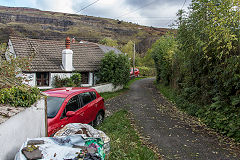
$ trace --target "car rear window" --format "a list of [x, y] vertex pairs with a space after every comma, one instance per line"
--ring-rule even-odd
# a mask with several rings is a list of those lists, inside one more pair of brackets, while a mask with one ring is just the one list
[[92, 97], [92, 100], [96, 99], [96, 93], [94, 92], [90, 92]]
[[54, 118], [57, 114], [62, 105], [62, 104], [65, 99], [66, 98], [57, 97], [53, 97], [49, 96], [48, 98], [47, 96], [47, 117], [50, 118]]
[[87, 104], [92, 101], [92, 98], [90, 92], [86, 92], [79, 95], [82, 97], [83, 106]]

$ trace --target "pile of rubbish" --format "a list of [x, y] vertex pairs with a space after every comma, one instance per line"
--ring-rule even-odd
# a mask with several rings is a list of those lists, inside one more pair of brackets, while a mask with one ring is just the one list
[[57, 132], [55, 133], [54, 137], [47, 137], [28, 139], [22, 146], [20, 150], [15, 157], [15, 160], [40, 159], [63, 160], [103, 160], [107, 158], [110, 152], [110, 138], [103, 132], [95, 129], [91, 126], [86, 124], [75, 123], [67, 124], [67, 125]]

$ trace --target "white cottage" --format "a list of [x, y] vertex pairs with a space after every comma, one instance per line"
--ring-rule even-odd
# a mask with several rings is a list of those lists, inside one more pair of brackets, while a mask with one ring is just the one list
[[69, 77], [75, 72], [80, 72], [82, 76], [82, 82], [83, 86], [90, 86], [94, 85], [96, 77], [95, 72], [99, 69], [101, 60], [103, 57], [106, 51], [102, 49], [99, 44], [84, 41], [80, 43], [76, 42], [70, 44], [70, 38], [66, 39], [66, 45], [64, 41], [45, 40], [14, 37], [10, 37], [8, 44], [8, 48], [9, 52], [6, 52], [5, 57], [7, 58], [10, 56], [7, 54], [11, 54], [15, 57], [25, 57], [33, 55], [33, 57], [29, 71], [22, 71], [29, 81], [27, 83], [32, 86], [36, 86], [41, 89], [45, 89], [52, 88], [53, 78], [57, 75], [61, 77]]

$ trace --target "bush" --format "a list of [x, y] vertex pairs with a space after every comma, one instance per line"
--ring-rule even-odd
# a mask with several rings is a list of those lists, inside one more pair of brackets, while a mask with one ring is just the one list
[[174, 82], [174, 87], [179, 95], [177, 105], [189, 113], [189, 114], [197, 116], [202, 119], [205, 123], [219, 132], [234, 138], [240, 142], [239, 126], [240, 126], [240, 79], [239, 72], [240, 74], [239, 22], [240, 15], [239, 10], [235, 9], [238, 5], [238, 1], [232, 1], [228, 0], [220, 1], [212, 1], [194, 0], [191, 5], [189, 13], [179, 10], [177, 23], [179, 24], [175, 40], [177, 43], [177, 50], [170, 59], [166, 57], [170, 53], [168, 42], [172, 42], [172, 40], [162, 38], [153, 45], [152, 50], [158, 75], [157, 79], [167, 84], [166, 82]]
[[53, 81], [53, 85], [55, 88], [66, 87], [80, 87], [81, 85], [81, 74], [79, 73], [75, 73], [69, 78], [70, 77], [60, 78], [59, 76], [55, 76]]
[[40, 91], [38, 88], [34, 87], [35, 88], [26, 89], [25, 87], [21, 86], [18, 87], [6, 88], [0, 90], [0, 103], [9, 104], [13, 106], [29, 107], [30, 106], [36, 102], [40, 97]]
[[70, 78], [74, 84], [76, 86], [80, 86], [81, 84], [81, 74], [80, 73], [76, 73], [74, 74], [70, 77]]
[[18, 58], [20, 57], [15, 58], [6, 47], [7, 47], [6, 44], [3, 43], [2, 45], [0, 42], [0, 55], [5, 55], [3, 54], [7, 53], [7, 58], [9, 60], [5, 60], [0, 57], [0, 88], [10, 88], [14, 86], [21, 85], [25, 80], [26, 82], [26, 78], [22, 76], [16, 76], [23, 73], [21, 72], [23, 71], [28, 71], [30, 68], [31, 61], [32, 55], [29, 55], [29, 57], [24, 57]]
[[144, 76], [151, 77], [156, 76], [156, 69], [155, 68], [151, 68], [143, 66], [141, 67], [136, 67], [139, 69], [140, 75], [140, 76]]
[[177, 44], [173, 36], [171, 35], [165, 35], [167, 36], [163, 36], [158, 40], [154, 43], [150, 51], [151, 54], [155, 63], [155, 65], [157, 73], [157, 79], [158, 83], [160, 81], [164, 83], [165, 85], [169, 85], [171, 80], [172, 74], [173, 73], [172, 66], [173, 58], [176, 51]]
[[100, 82], [106, 83], [104, 82], [114, 83], [112, 84], [116, 86], [119, 85], [126, 85], [129, 80], [130, 72], [130, 67], [129, 62], [127, 56], [125, 56], [121, 54], [116, 54], [112, 51], [111, 51], [106, 54], [105, 55], [101, 62], [100, 70], [99, 71], [97, 75], [98, 79], [99, 77], [99, 82]]

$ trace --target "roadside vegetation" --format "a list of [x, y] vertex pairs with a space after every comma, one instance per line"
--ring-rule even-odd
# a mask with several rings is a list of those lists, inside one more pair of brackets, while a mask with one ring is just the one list
[[[33, 88], [23, 84], [26, 82], [29, 80], [23, 75], [24, 76], [17, 76], [22, 74], [21, 70], [25, 70], [25, 71], [29, 70], [29, 65], [31, 60], [31, 56], [30, 58], [16, 58], [9, 56], [9, 59], [7, 60], [2, 59], [1, 56], [0, 57], [0, 103], [5, 104], [9, 104], [13, 106], [25, 107], [29, 107], [30, 106], [37, 101], [40, 97], [40, 91], [38, 88], [34, 87]], [[1, 44], [0, 47], [0, 54], [1, 55], [3, 55], [6, 51], [6, 44]]]
[[77, 87], [81, 86], [81, 74], [79, 73], [75, 73], [69, 77], [66, 77], [62, 78], [58, 76], [55, 76], [53, 80], [53, 85], [55, 88], [66, 87]]
[[[154, 67], [154, 61], [152, 57], [150, 52], [148, 50], [144, 55], [140, 55], [136, 50], [135, 59], [135, 67], [139, 69], [141, 76], [146, 76], [151, 77], [156, 76], [156, 71]], [[118, 49], [123, 53], [125, 54], [127, 59], [128, 59], [129, 65], [129, 67], [133, 67], [134, 43], [134, 41], [130, 40], [124, 44], [119, 43], [117, 40], [112, 39], [108, 37], [106, 37], [99, 41], [99, 43], [105, 45], [114, 47]], [[140, 41], [136, 41], [135, 43], [137, 43]]]
[[97, 76], [99, 79], [99, 81], [97, 82], [103, 83], [107, 82], [111, 83], [116, 86], [120, 85], [124, 85], [128, 83], [129, 78], [130, 74], [129, 67], [130, 69], [129, 61], [127, 57], [127, 56], [120, 54], [115, 54], [112, 50], [104, 55], [104, 57], [101, 61], [101, 65], [99, 70], [97, 74]]
[[240, 35], [239, 22], [240, 16], [239, 5], [239, 1], [230, 0], [216, 1], [212, 1], [194, 0], [190, 6], [191, 11], [187, 12], [180, 10], [178, 13], [178, 19], [177, 23], [178, 27], [177, 34], [173, 35], [169, 34], [162, 37], [153, 45], [149, 52], [150, 52], [154, 60], [157, 73], [157, 84], [163, 94], [176, 103], [178, 107], [190, 114], [199, 118], [210, 127], [222, 134], [226, 135], [240, 142], [240, 73]]
[[122, 160], [128, 159], [141, 160], [139, 159], [146, 160], [154, 160], [158, 159], [156, 154], [150, 149], [147, 146], [143, 145], [139, 137], [139, 136], [131, 124], [131, 122], [128, 118], [128, 112], [124, 110], [120, 110], [112, 115], [112, 116], [106, 118], [106, 119], [103, 123], [98, 129], [103, 131], [104, 132], [110, 137], [111, 141], [111, 152], [109, 158], [110, 159], [115, 159]]

